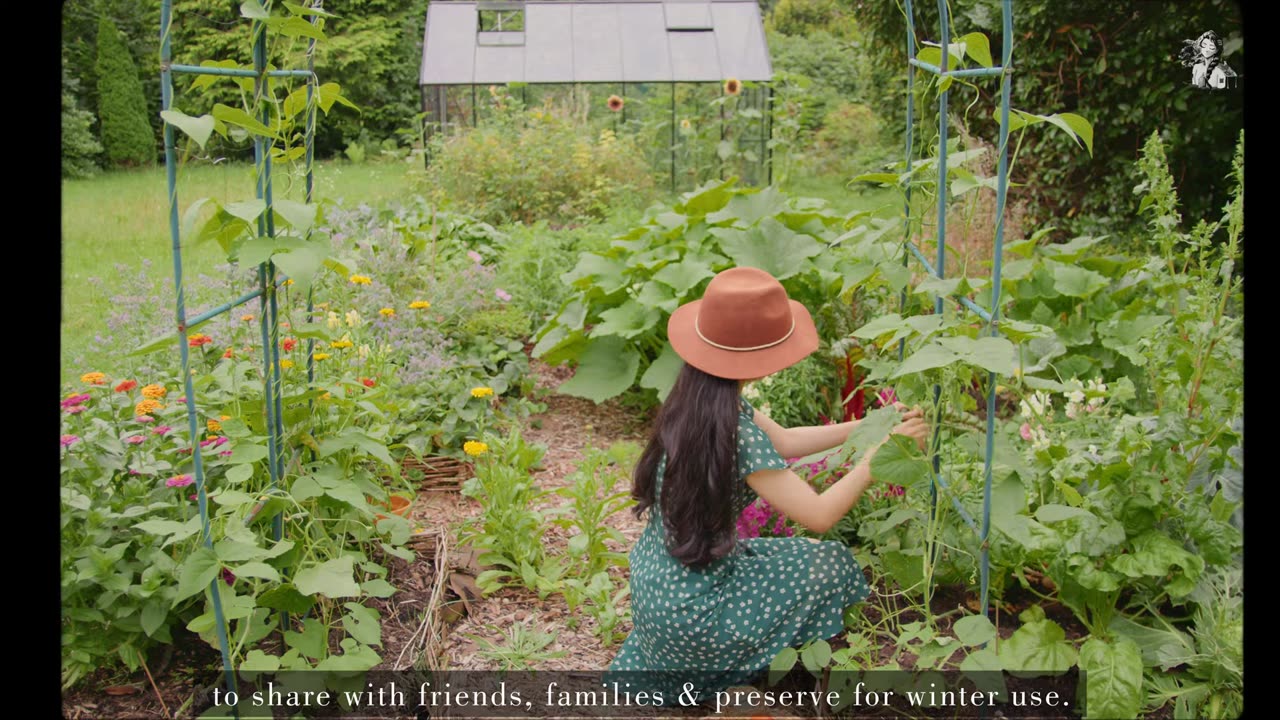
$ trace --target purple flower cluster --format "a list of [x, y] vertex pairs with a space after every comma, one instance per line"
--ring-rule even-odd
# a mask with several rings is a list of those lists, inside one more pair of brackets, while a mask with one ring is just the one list
[[[762, 498], [747, 506], [737, 520], [737, 532], [740, 539], [760, 537], [767, 531], [772, 537], [789, 537], [794, 535], [794, 529], [786, 524], [786, 517], [779, 513], [775, 517], [773, 508]], [[768, 527], [772, 518], [772, 529]]]

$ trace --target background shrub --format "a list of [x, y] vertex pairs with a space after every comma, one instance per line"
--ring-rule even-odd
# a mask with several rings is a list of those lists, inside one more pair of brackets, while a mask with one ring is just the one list
[[114, 165], [148, 165], [154, 163], [156, 152], [154, 138], [148, 119], [147, 105], [136, 66], [115, 25], [109, 18], [103, 17], [99, 23], [97, 68], [100, 105], [99, 114], [103, 144], [108, 162]]
[[[538, 110], [528, 113], [508, 111], [493, 122], [460, 136], [434, 140], [429, 177], [433, 192], [486, 222], [533, 222], [544, 219], [564, 222], [589, 218], [603, 218], [614, 206], [631, 204], [648, 196], [653, 188], [649, 167], [635, 141], [605, 128], [598, 135], [553, 112]], [[514, 99], [498, 97], [500, 103], [515, 103]]]

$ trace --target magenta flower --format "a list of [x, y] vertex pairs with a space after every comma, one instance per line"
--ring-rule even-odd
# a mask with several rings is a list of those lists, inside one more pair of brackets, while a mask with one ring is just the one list
[[505, 302], [511, 301], [512, 296], [504, 290], [499, 288], [495, 290], [496, 297]]
[[1031, 426], [1027, 423], [1023, 423], [1019, 429], [1020, 435], [1024, 441], [1032, 441]]
[[141, 475], [140, 471], [137, 470], [133, 468], [129, 468], [129, 475], [134, 476]]
[[229, 450], [225, 451], [223, 451], [219, 452], [219, 455], [225, 457], [233, 455], [233, 451]]
[[897, 401], [896, 391], [891, 387], [890, 387], [880, 391], [877, 395], [881, 408], [882, 407], [890, 406]]
[[228, 586], [232, 585], [237, 577], [227, 568], [223, 568], [221, 575], [224, 581]]
[[73, 405], [75, 406], [65, 407], [67, 414], [78, 414], [87, 410], [87, 406], [83, 405]]
[[230, 441], [226, 436], [219, 436], [214, 443], [215, 447], [220, 446]]
[[468, 257], [478, 264], [482, 264], [483, 260], [482, 256], [478, 252], [471, 250], [467, 252]]
[[68, 409], [72, 407], [81, 405], [91, 399], [91, 395], [86, 393], [71, 396], [61, 402], [61, 407], [64, 409]]
[[189, 473], [168, 478], [165, 482], [166, 486], [170, 488], [187, 486], [194, 482], [193, 478]]
[[144, 435], [134, 435], [126, 438], [125, 442], [133, 445], [137, 445], [143, 443], [146, 439]]
[[61, 435], [60, 441], [61, 447], [69, 447], [80, 440], [79, 436], [71, 434]]
[[188, 496], [188, 500], [192, 501], [196, 501], [197, 499], [197, 495], [193, 493]]
[[159, 426], [152, 429], [152, 433], [158, 435], [162, 436], [168, 434], [172, 429], [171, 427], [166, 425], [167, 426]]

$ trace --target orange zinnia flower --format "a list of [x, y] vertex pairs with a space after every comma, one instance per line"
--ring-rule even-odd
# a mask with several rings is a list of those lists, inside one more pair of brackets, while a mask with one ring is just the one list
[[134, 380], [125, 380], [120, 383], [114, 388], [116, 392], [127, 392], [137, 387], [138, 383]]

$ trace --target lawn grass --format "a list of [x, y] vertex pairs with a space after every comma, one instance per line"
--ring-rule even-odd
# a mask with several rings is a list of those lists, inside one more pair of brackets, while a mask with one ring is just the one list
[[[108, 172], [89, 179], [62, 182], [62, 358], [70, 357], [101, 329], [101, 313], [95, 311], [109, 301], [113, 280], [123, 271], [136, 271], [146, 259], [153, 263], [152, 277], [172, 277], [171, 239], [169, 234], [167, 189], [164, 166], [144, 170]], [[406, 163], [376, 163], [318, 162], [314, 171], [316, 197], [351, 204], [375, 204], [411, 196], [413, 189], [409, 173], [414, 168]], [[208, 196], [225, 203], [254, 197], [254, 168], [249, 163], [188, 166], [179, 173], [178, 194], [180, 215], [195, 200]], [[217, 244], [183, 247], [183, 266], [187, 277], [210, 271], [225, 258]], [[282, 173], [273, 178], [273, 196], [303, 199], [303, 183]], [[101, 287], [90, 282], [92, 276], [103, 280]]]

